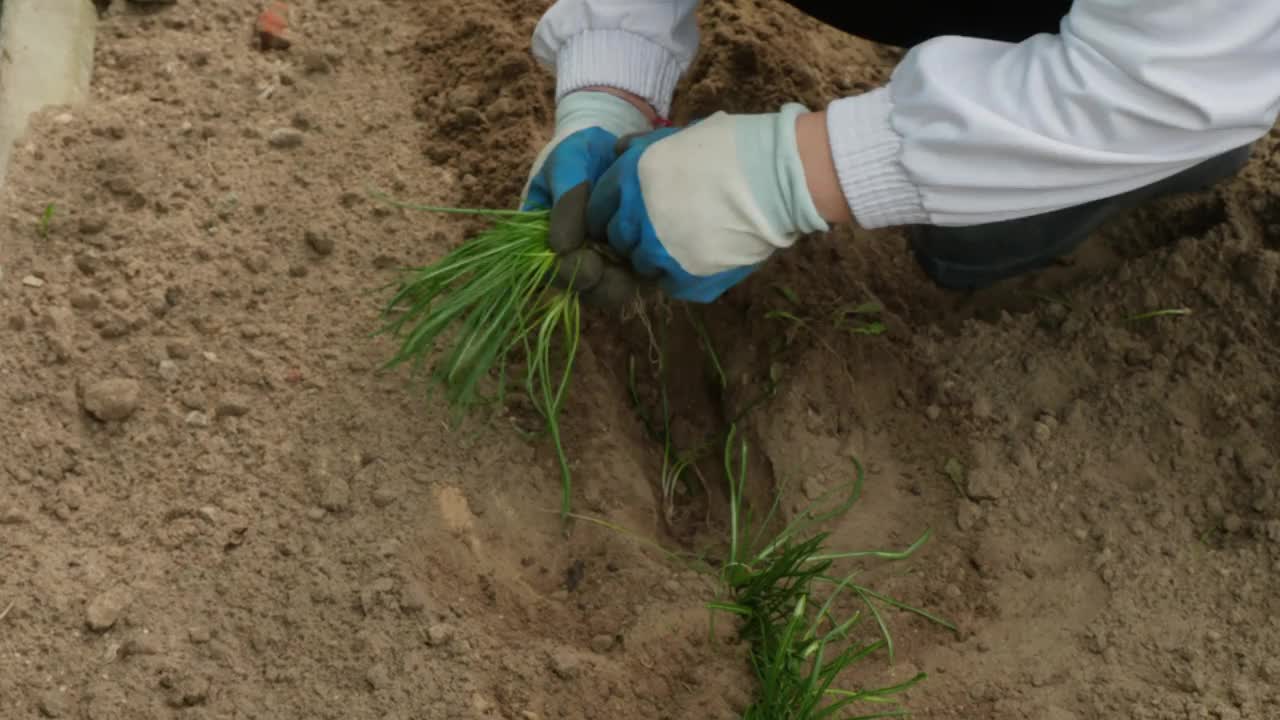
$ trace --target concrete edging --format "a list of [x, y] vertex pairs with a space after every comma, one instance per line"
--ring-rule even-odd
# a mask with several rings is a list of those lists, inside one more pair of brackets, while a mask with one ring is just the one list
[[92, 75], [97, 13], [93, 0], [0, 0], [0, 159], [0, 188], [4, 185], [9, 160], [16, 142], [25, 135], [29, 115], [50, 105], [75, 105], [88, 97]]

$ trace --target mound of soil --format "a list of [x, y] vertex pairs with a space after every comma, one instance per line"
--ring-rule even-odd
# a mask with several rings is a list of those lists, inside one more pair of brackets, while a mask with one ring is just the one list
[[[310, 0], [294, 4], [292, 48], [262, 52], [252, 38], [257, 4], [212, 0], [146, 7], [115, 3], [102, 21], [92, 104], [43, 113], [14, 157], [0, 218], [0, 564], [0, 695], [16, 717], [403, 718], [735, 718], [755, 690], [743, 650], [727, 632], [707, 633], [712, 582], [615, 533], [583, 523], [562, 534], [555, 457], [519, 410], [454, 430], [442, 405], [378, 370], [393, 346], [371, 335], [398, 268], [436, 258], [476, 225], [376, 204], [371, 189], [430, 204], [510, 207], [552, 122], [551, 81], [528, 57], [528, 37], [545, 3]], [[627, 322], [592, 314], [564, 430], [574, 462], [576, 508], [674, 546], [701, 547], [723, 536], [723, 484], [709, 463], [704, 482], [666, 504], [659, 486], [661, 450], [634, 409], [627, 377], [635, 358], [641, 406], [654, 404], [651, 329], [663, 327], [675, 436], [686, 446], [736, 420], [752, 447], [752, 495], [783, 493], [787, 510], [849, 479], [854, 456], [868, 469], [863, 499], [833, 531], [839, 548], [901, 548], [930, 528], [936, 535], [911, 561], [875, 570], [868, 583], [958, 623], [958, 634], [896, 614], [897, 663], [859, 667], [855, 679], [884, 682], [931, 674], [907, 701], [919, 718], [1016, 720], [1268, 718], [1280, 715], [1280, 460], [1274, 439], [1280, 436], [1280, 133], [1271, 134], [1241, 177], [1210, 192], [1164, 201], [1111, 225], [1064, 266], [986, 292], [960, 296], [933, 288], [914, 265], [898, 232], [840, 232], [808, 239], [717, 305]], [[786, 100], [820, 103], [882, 82], [897, 54], [829, 30], [776, 3], [718, 0], [703, 7], [704, 52], [679, 93], [678, 120], [717, 110], [767, 110]], [[844, 312], [871, 302], [880, 308], [872, 317]]]

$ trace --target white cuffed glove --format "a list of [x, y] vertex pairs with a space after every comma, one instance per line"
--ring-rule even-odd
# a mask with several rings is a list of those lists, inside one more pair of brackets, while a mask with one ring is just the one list
[[791, 246], [800, 235], [830, 229], [811, 199], [799, 154], [795, 129], [797, 116], [807, 111], [803, 106], [790, 103], [774, 114], [732, 115], [721, 112], [686, 128], [660, 130], [626, 140], [620, 156], [595, 184], [587, 209], [587, 230], [590, 237], [606, 237], [614, 251], [629, 259], [638, 276], [657, 280], [667, 294], [677, 299], [708, 303], [745, 278], [778, 250]]

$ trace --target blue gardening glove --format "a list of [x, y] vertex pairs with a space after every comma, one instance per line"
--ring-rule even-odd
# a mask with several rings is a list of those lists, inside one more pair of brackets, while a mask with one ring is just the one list
[[555, 135], [536, 158], [521, 201], [521, 209], [551, 209], [549, 243], [560, 259], [554, 283], [559, 287], [572, 288], [589, 304], [600, 306], [618, 306], [635, 294], [635, 284], [625, 267], [600, 252], [605, 246], [589, 242], [586, 231], [586, 207], [591, 189], [617, 157], [615, 149], [619, 136], [644, 132], [653, 129], [643, 112], [624, 99], [603, 92], [581, 91], [564, 96], [557, 106]]
[[721, 112], [684, 129], [665, 129], [622, 140], [619, 158], [597, 182], [588, 204], [588, 235], [606, 238], [615, 251], [628, 259], [639, 276], [655, 279], [669, 296], [681, 300], [709, 303], [749, 275], [777, 250], [791, 246], [800, 234], [829, 230], [810, 197], [797, 147], [795, 132], [796, 117], [807, 109], [792, 103], [773, 114], [731, 115]]

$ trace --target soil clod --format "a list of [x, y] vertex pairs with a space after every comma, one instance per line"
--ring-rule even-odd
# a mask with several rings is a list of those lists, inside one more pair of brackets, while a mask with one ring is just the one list
[[578, 655], [568, 649], [561, 648], [551, 652], [550, 666], [554, 674], [563, 680], [570, 680], [578, 676], [581, 670], [581, 660]]
[[308, 229], [305, 234], [304, 238], [308, 246], [319, 256], [328, 256], [333, 252], [335, 245], [333, 238], [327, 233], [317, 229]]
[[289, 127], [285, 128], [279, 128], [272, 130], [268, 137], [268, 143], [273, 147], [279, 149], [290, 149], [300, 147], [304, 141], [304, 133], [296, 128]]
[[97, 632], [105, 632], [114, 626], [119, 620], [131, 602], [131, 595], [128, 590], [122, 587], [115, 587], [100, 594], [91, 600], [86, 607], [85, 621], [88, 627]]
[[71, 700], [64, 691], [57, 689], [50, 689], [40, 695], [37, 705], [42, 716], [47, 718], [56, 719], [69, 716], [72, 706]]
[[443, 647], [452, 643], [455, 636], [455, 631], [453, 627], [447, 624], [441, 623], [432, 625], [428, 628], [427, 633], [428, 644], [434, 647]]
[[92, 415], [103, 422], [121, 421], [130, 417], [138, 410], [141, 400], [141, 385], [136, 380], [125, 378], [112, 378], [93, 383], [84, 390], [83, 402], [85, 409]]
[[349, 509], [351, 501], [351, 491], [349, 483], [343, 478], [335, 476], [330, 476], [324, 479], [320, 494], [319, 503], [322, 508], [330, 512], [339, 513]]
[[247, 397], [239, 394], [227, 394], [220, 399], [215, 410], [216, 417], [241, 417], [248, 414], [250, 410], [250, 405]]

